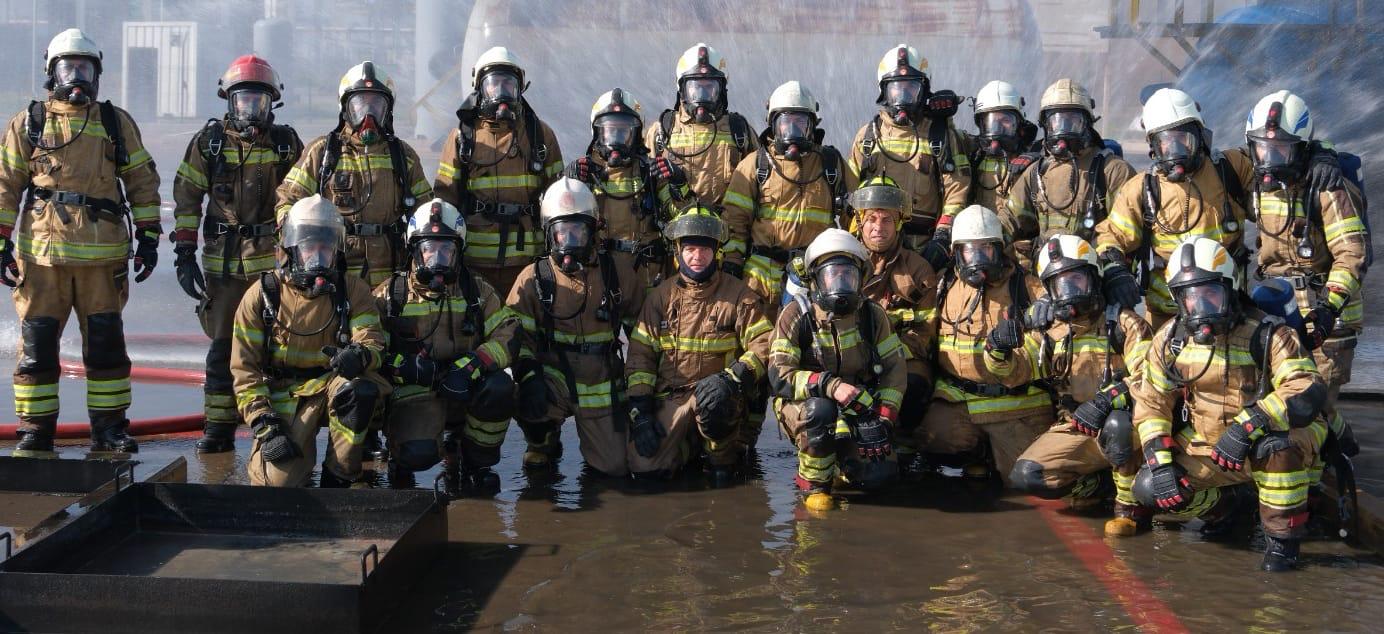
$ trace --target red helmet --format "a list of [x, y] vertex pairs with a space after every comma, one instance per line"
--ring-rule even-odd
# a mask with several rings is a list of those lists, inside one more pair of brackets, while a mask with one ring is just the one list
[[267, 61], [252, 54], [240, 56], [233, 61], [218, 82], [218, 96], [223, 99], [227, 98], [230, 91], [243, 84], [256, 84], [268, 90], [273, 100], [277, 101], [281, 97], [280, 92], [283, 87], [277, 74]]

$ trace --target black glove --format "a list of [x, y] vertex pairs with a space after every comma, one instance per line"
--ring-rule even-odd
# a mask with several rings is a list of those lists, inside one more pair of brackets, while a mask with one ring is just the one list
[[961, 100], [955, 92], [951, 90], [941, 90], [933, 92], [926, 102], [927, 114], [928, 118], [946, 118], [951, 117], [956, 114]]
[[[1352, 427], [1348, 421], [1340, 418], [1341, 425], [1340, 429], [1331, 429], [1325, 444], [1327, 446], [1334, 446], [1341, 454], [1347, 457], [1353, 457], [1359, 454], [1360, 447], [1353, 433]], [[1323, 454], [1330, 453], [1324, 446]]]
[[569, 178], [581, 181], [588, 184], [594, 184], [605, 179], [607, 174], [606, 169], [587, 156], [583, 156], [569, 163], [564, 170], [564, 175]]
[[330, 358], [329, 366], [343, 378], [350, 380], [358, 378], [363, 375], [369, 364], [370, 352], [362, 345], [354, 342], [344, 347], [340, 348], [332, 346], [326, 346], [322, 348], [321, 352]]
[[397, 355], [391, 364], [394, 369], [395, 376], [404, 383], [429, 387], [433, 387], [436, 383], [438, 376], [437, 362], [425, 352], [406, 355]]
[[882, 418], [878, 416], [870, 416], [859, 419], [854, 426], [856, 444], [858, 453], [861, 458], [878, 462], [882, 461], [893, 452], [890, 437], [890, 425]]
[[1098, 436], [1103, 428], [1106, 419], [1113, 411], [1113, 399], [1127, 391], [1126, 385], [1122, 382], [1096, 392], [1093, 398], [1079, 405], [1072, 414], [1072, 420], [1076, 431], [1093, 438]]
[[1339, 163], [1339, 159], [1334, 150], [1324, 148], [1317, 142], [1313, 142], [1308, 167], [1308, 183], [1311, 189], [1320, 192], [1330, 191], [1344, 187], [1345, 180]]
[[142, 229], [136, 228], [135, 238], [137, 243], [134, 255], [134, 270], [137, 274], [134, 280], [140, 284], [151, 276], [158, 262], [158, 249], [159, 235], [154, 229]]
[[301, 455], [298, 448], [283, 430], [285, 424], [282, 418], [276, 414], [265, 414], [258, 417], [252, 426], [254, 438], [258, 441], [262, 458], [271, 463], [277, 463], [295, 458]]
[[732, 376], [726, 371], [721, 371], [703, 378], [695, 383], [694, 396], [699, 418], [714, 423], [724, 422], [730, 424], [735, 412], [736, 399], [740, 391], [740, 387]]
[[1309, 347], [1314, 350], [1321, 347], [1325, 340], [1330, 337], [1335, 328], [1339, 314], [1329, 305], [1325, 302], [1319, 302], [1306, 316], [1306, 322], [1312, 326], [1308, 343]]
[[516, 363], [514, 370], [519, 399], [518, 409], [521, 420], [530, 421], [542, 421], [547, 414], [549, 403], [548, 391], [544, 376], [543, 366], [533, 359], [525, 359]]
[[1009, 162], [1011, 174], [1016, 175], [1020, 174], [1038, 159], [1040, 155], [1037, 154], [1024, 152], [1010, 158]]
[[1051, 299], [1045, 296], [1034, 301], [1025, 312], [1023, 322], [1025, 328], [1031, 330], [1046, 330], [1054, 322], [1054, 307]]
[[744, 275], [743, 270], [743, 264], [728, 262], [722, 262], [719, 266], [721, 271], [736, 278], [743, 279]]
[[653, 161], [652, 165], [653, 171], [659, 179], [664, 181], [673, 186], [680, 186], [688, 184], [686, 171], [676, 163], [670, 161], [663, 156], [660, 156]]
[[645, 458], [651, 458], [656, 454], [666, 433], [655, 417], [656, 401], [651, 397], [631, 399], [630, 408], [631, 425], [629, 434], [638, 454]]
[[1007, 354], [1022, 345], [1023, 333], [1023, 326], [1020, 320], [1016, 318], [1017, 309], [1012, 305], [1006, 308], [1006, 317], [1000, 320], [998, 324], [992, 329], [987, 337], [986, 346], [986, 351], [996, 351]]
[[19, 272], [16, 260], [14, 256], [14, 245], [8, 236], [0, 235], [0, 282], [8, 286], [13, 288], [17, 286], [19, 282]]
[[1134, 309], [1140, 300], [1140, 290], [1138, 282], [1132, 270], [1126, 265], [1122, 263], [1112, 263], [1104, 270], [1103, 279], [1104, 294], [1107, 302], [1118, 305], [1122, 308]]
[[472, 388], [480, 379], [484, 371], [483, 364], [480, 358], [473, 353], [460, 358], [450, 366], [438, 389], [441, 394], [459, 402], [470, 402]]
[[1170, 511], [1179, 510], [1191, 502], [1193, 492], [1182, 468], [1172, 459], [1172, 449], [1175, 445], [1171, 437], [1164, 436], [1149, 441], [1144, 447], [1145, 458], [1152, 477], [1152, 491], [1158, 508]]
[[196, 300], [200, 301], [205, 297], [206, 285], [204, 276], [196, 257], [197, 245], [190, 243], [178, 243], [174, 249], [176, 255], [174, 264], [177, 279], [179, 284], [187, 295]]
[[1238, 415], [1231, 426], [1227, 427], [1213, 449], [1212, 458], [1223, 470], [1236, 471], [1242, 470], [1249, 451], [1254, 444], [1269, 431], [1269, 418], [1257, 406], [1249, 406]]
[[920, 253], [921, 257], [931, 265], [934, 271], [941, 272], [949, 268], [952, 257], [950, 251], [951, 234], [949, 229], [945, 227], [939, 227], [934, 233], [932, 237], [922, 248]]

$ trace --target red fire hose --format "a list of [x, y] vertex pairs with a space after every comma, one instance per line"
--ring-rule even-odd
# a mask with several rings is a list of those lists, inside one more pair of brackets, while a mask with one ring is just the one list
[[[205, 419], [202, 413], [188, 415], [132, 420], [127, 431], [131, 436], [142, 436], [194, 432], [202, 430]], [[131, 371], [131, 382], [166, 384], [199, 387], [205, 383], [204, 370], [138, 367], [133, 367]], [[90, 423], [74, 423], [57, 424], [56, 437], [60, 439], [77, 439], [90, 437]], [[17, 423], [0, 423], [0, 440], [17, 440]], [[77, 362], [62, 362], [63, 374], [82, 378], [85, 374], [83, 366]]]

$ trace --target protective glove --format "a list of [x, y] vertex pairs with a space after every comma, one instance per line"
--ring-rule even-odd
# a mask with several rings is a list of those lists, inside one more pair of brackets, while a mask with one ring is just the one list
[[1045, 330], [1052, 325], [1054, 318], [1054, 309], [1052, 300], [1045, 296], [1034, 301], [1024, 313], [1023, 325], [1027, 330]]
[[1256, 406], [1251, 406], [1241, 411], [1236, 417], [1232, 425], [1227, 428], [1213, 448], [1212, 458], [1223, 470], [1238, 471], [1242, 470], [1249, 451], [1254, 444], [1269, 431], [1270, 418]]
[[666, 433], [655, 417], [656, 402], [652, 397], [632, 398], [630, 410], [631, 425], [629, 434], [638, 454], [645, 458], [651, 458], [656, 454]]
[[326, 346], [322, 348], [321, 352], [330, 358], [329, 366], [343, 378], [350, 380], [358, 378], [364, 373], [369, 364], [370, 358], [370, 351], [361, 344], [354, 342], [344, 347], [340, 348], [332, 346]]
[[527, 421], [542, 421], [547, 413], [549, 403], [548, 392], [542, 365], [533, 359], [523, 359], [516, 363], [514, 370], [518, 389], [519, 401], [518, 407], [520, 419]]
[[176, 255], [174, 264], [177, 279], [179, 284], [186, 294], [195, 300], [201, 301], [205, 297], [206, 287], [205, 278], [196, 258], [196, 252], [197, 248], [195, 243], [177, 243], [174, 249]]
[[1307, 176], [1309, 187], [1313, 190], [1319, 192], [1326, 192], [1344, 187], [1345, 180], [1335, 151], [1321, 146], [1318, 142], [1313, 142], [1309, 159]]
[[436, 360], [432, 359], [425, 351], [413, 354], [405, 355], [396, 355], [391, 363], [397, 382], [408, 384], [430, 387], [434, 386], [438, 376], [438, 368]]
[[947, 118], [955, 115], [959, 107], [960, 99], [954, 91], [950, 90], [939, 90], [934, 92], [927, 100], [926, 104], [927, 114], [928, 118]]
[[653, 171], [659, 179], [675, 187], [686, 185], [688, 181], [686, 171], [679, 165], [670, 161], [665, 156], [660, 156], [653, 161], [652, 165]]
[[950, 227], [942, 226], [937, 228], [929, 241], [925, 243], [920, 253], [921, 257], [929, 263], [935, 271], [943, 271], [949, 266], [952, 257], [950, 252], [951, 238]]
[[1140, 302], [1140, 291], [1138, 282], [1132, 270], [1125, 264], [1116, 262], [1109, 265], [1103, 273], [1103, 284], [1105, 297], [1107, 302], [1118, 305], [1122, 308], [1132, 309]]
[[743, 279], [744, 275], [743, 268], [743, 264], [724, 261], [719, 264], [720, 270], [726, 274], [739, 279]]
[[1185, 507], [1191, 500], [1193, 491], [1182, 467], [1173, 460], [1172, 451], [1176, 444], [1170, 436], [1162, 436], [1145, 443], [1144, 450], [1146, 462], [1151, 472], [1152, 480], [1152, 491], [1159, 509], [1175, 511]]
[[1314, 350], [1321, 347], [1325, 340], [1330, 337], [1335, 328], [1339, 313], [1325, 302], [1319, 302], [1306, 316], [1306, 322], [1312, 325], [1308, 343], [1310, 348]]
[[[1339, 419], [1341, 424], [1339, 430], [1333, 426], [1327, 438], [1326, 445], [1333, 445], [1343, 455], [1347, 457], [1354, 457], [1360, 453], [1360, 447], [1354, 435], [1351, 424], [1343, 419]], [[1325, 447], [1322, 452], [1324, 454], [1329, 453]]]
[[847, 413], [858, 417], [867, 415], [872, 413], [875, 403], [873, 395], [866, 389], [855, 387], [856, 392], [853, 398], [843, 406]]
[[728, 369], [703, 378], [696, 382], [693, 392], [698, 418], [702, 423], [703, 430], [710, 436], [718, 440], [725, 438], [734, 428], [736, 401], [742, 389]]
[[856, 444], [858, 453], [861, 458], [879, 462], [883, 461], [892, 453], [891, 434], [890, 425], [882, 418], [878, 416], [871, 416], [860, 419], [854, 426]]
[[1106, 420], [1113, 411], [1113, 401], [1122, 394], [1127, 392], [1127, 388], [1122, 381], [1114, 385], [1099, 391], [1089, 400], [1080, 404], [1072, 414], [1072, 420], [1075, 430], [1083, 434], [1094, 438], [1098, 436], [1103, 428]]
[[489, 357], [480, 352], [465, 355], [454, 362], [448, 370], [439, 387], [439, 393], [459, 402], [469, 402], [472, 388], [480, 379], [484, 373], [496, 369]]
[[1036, 161], [1040, 155], [1033, 153], [1024, 152], [1010, 158], [1009, 162], [1011, 174], [1016, 175], [1020, 174]]
[[276, 464], [282, 461], [293, 459], [301, 455], [299, 449], [283, 431], [285, 423], [278, 414], [264, 414], [257, 418], [252, 426], [254, 437], [258, 442], [262, 458], [268, 462]]
[[564, 175], [569, 178], [581, 181], [590, 185], [604, 180], [607, 175], [606, 169], [587, 156], [584, 156], [576, 159], [567, 165], [564, 171]]
[[1020, 320], [1016, 318], [1017, 309], [1012, 305], [1006, 309], [1006, 317], [1000, 320], [987, 336], [986, 345], [986, 350], [1008, 354], [1022, 345], [1023, 331], [1023, 326]]
[[17, 287], [20, 275], [16, 260], [14, 256], [14, 245], [7, 235], [0, 235], [0, 282], [12, 288]]
[[156, 230], [136, 228], [135, 238], [137, 243], [134, 255], [134, 270], [137, 274], [134, 280], [140, 284], [151, 276], [158, 262], [158, 249], [159, 235]]

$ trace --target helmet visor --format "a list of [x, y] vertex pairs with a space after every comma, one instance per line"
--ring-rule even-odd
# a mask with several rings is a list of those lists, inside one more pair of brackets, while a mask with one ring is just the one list
[[980, 134], [985, 137], [1012, 137], [1018, 135], [1019, 118], [1016, 112], [1005, 110], [982, 113], [978, 118], [978, 126]]
[[295, 252], [299, 268], [304, 271], [311, 272], [321, 272], [330, 271], [334, 266], [337, 253], [335, 242], [322, 234], [318, 233], [311, 237], [301, 240], [296, 246]]
[[623, 146], [628, 147], [633, 145], [637, 130], [640, 124], [636, 117], [620, 113], [600, 116], [595, 123], [597, 144], [607, 147]]
[[813, 128], [813, 119], [811, 115], [805, 112], [782, 112], [777, 115], [774, 122], [775, 138], [782, 140], [804, 140], [809, 138]]
[[1176, 292], [1179, 306], [1185, 316], [1192, 319], [1217, 317], [1228, 314], [1230, 305], [1230, 289], [1223, 283], [1209, 283], [1179, 288]]
[[994, 242], [961, 242], [956, 245], [956, 252], [958, 261], [963, 268], [970, 268], [991, 267], [999, 264], [1001, 260], [1001, 246]]
[[419, 258], [423, 266], [432, 269], [450, 269], [458, 262], [458, 245], [455, 240], [445, 239], [424, 239], [418, 243], [417, 249]]
[[272, 106], [272, 97], [268, 92], [258, 89], [249, 88], [235, 91], [230, 94], [228, 100], [229, 112], [233, 120], [246, 121], [266, 121]]
[[52, 76], [56, 85], [69, 85], [77, 83], [84, 83], [91, 84], [95, 82], [96, 74], [95, 62], [91, 59], [86, 57], [64, 57], [58, 59], [54, 64]]
[[848, 258], [839, 257], [831, 259], [816, 270], [815, 281], [819, 292], [825, 295], [839, 296], [856, 294], [860, 292], [862, 273], [858, 264]]
[[1079, 135], [1084, 133], [1087, 127], [1086, 114], [1079, 110], [1070, 109], [1068, 110], [1059, 110], [1049, 113], [1044, 119], [1043, 123], [1045, 132], [1048, 136], [1071, 135]]
[[1180, 129], [1171, 129], [1156, 133], [1150, 143], [1159, 160], [1168, 161], [1189, 160], [1196, 154], [1199, 144], [1198, 137], [1194, 132]]
[[517, 76], [511, 72], [502, 71], [486, 74], [481, 81], [480, 92], [483, 98], [490, 101], [505, 101], [512, 102], [518, 100], [520, 91], [519, 80]]
[[359, 126], [369, 117], [373, 117], [377, 124], [384, 122], [389, 109], [388, 98], [383, 93], [371, 91], [353, 93], [347, 98], [346, 111], [348, 122], [353, 126]]
[[1283, 139], [1271, 139], [1250, 137], [1249, 143], [1255, 167], [1265, 169], [1294, 166], [1299, 162], [1304, 144], [1300, 141]]
[[1082, 298], [1093, 296], [1096, 292], [1096, 282], [1094, 272], [1088, 267], [1078, 267], [1078, 268], [1062, 272], [1046, 281], [1046, 287], [1053, 300], [1059, 303], [1067, 303]]
[[710, 104], [718, 102], [721, 96], [721, 84], [720, 80], [709, 78], [694, 78], [683, 81], [681, 89], [681, 96], [683, 101], [689, 103], [695, 103]]
[[560, 251], [569, 251], [588, 248], [593, 245], [593, 227], [590, 221], [578, 219], [559, 219], [550, 224], [548, 230], [548, 236], [554, 249]]
[[897, 107], [906, 107], [916, 105], [920, 101], [923, 85], [921, 79], [907, 79], [887, 82], [885, 86], [885, 95], [886, 105]]

